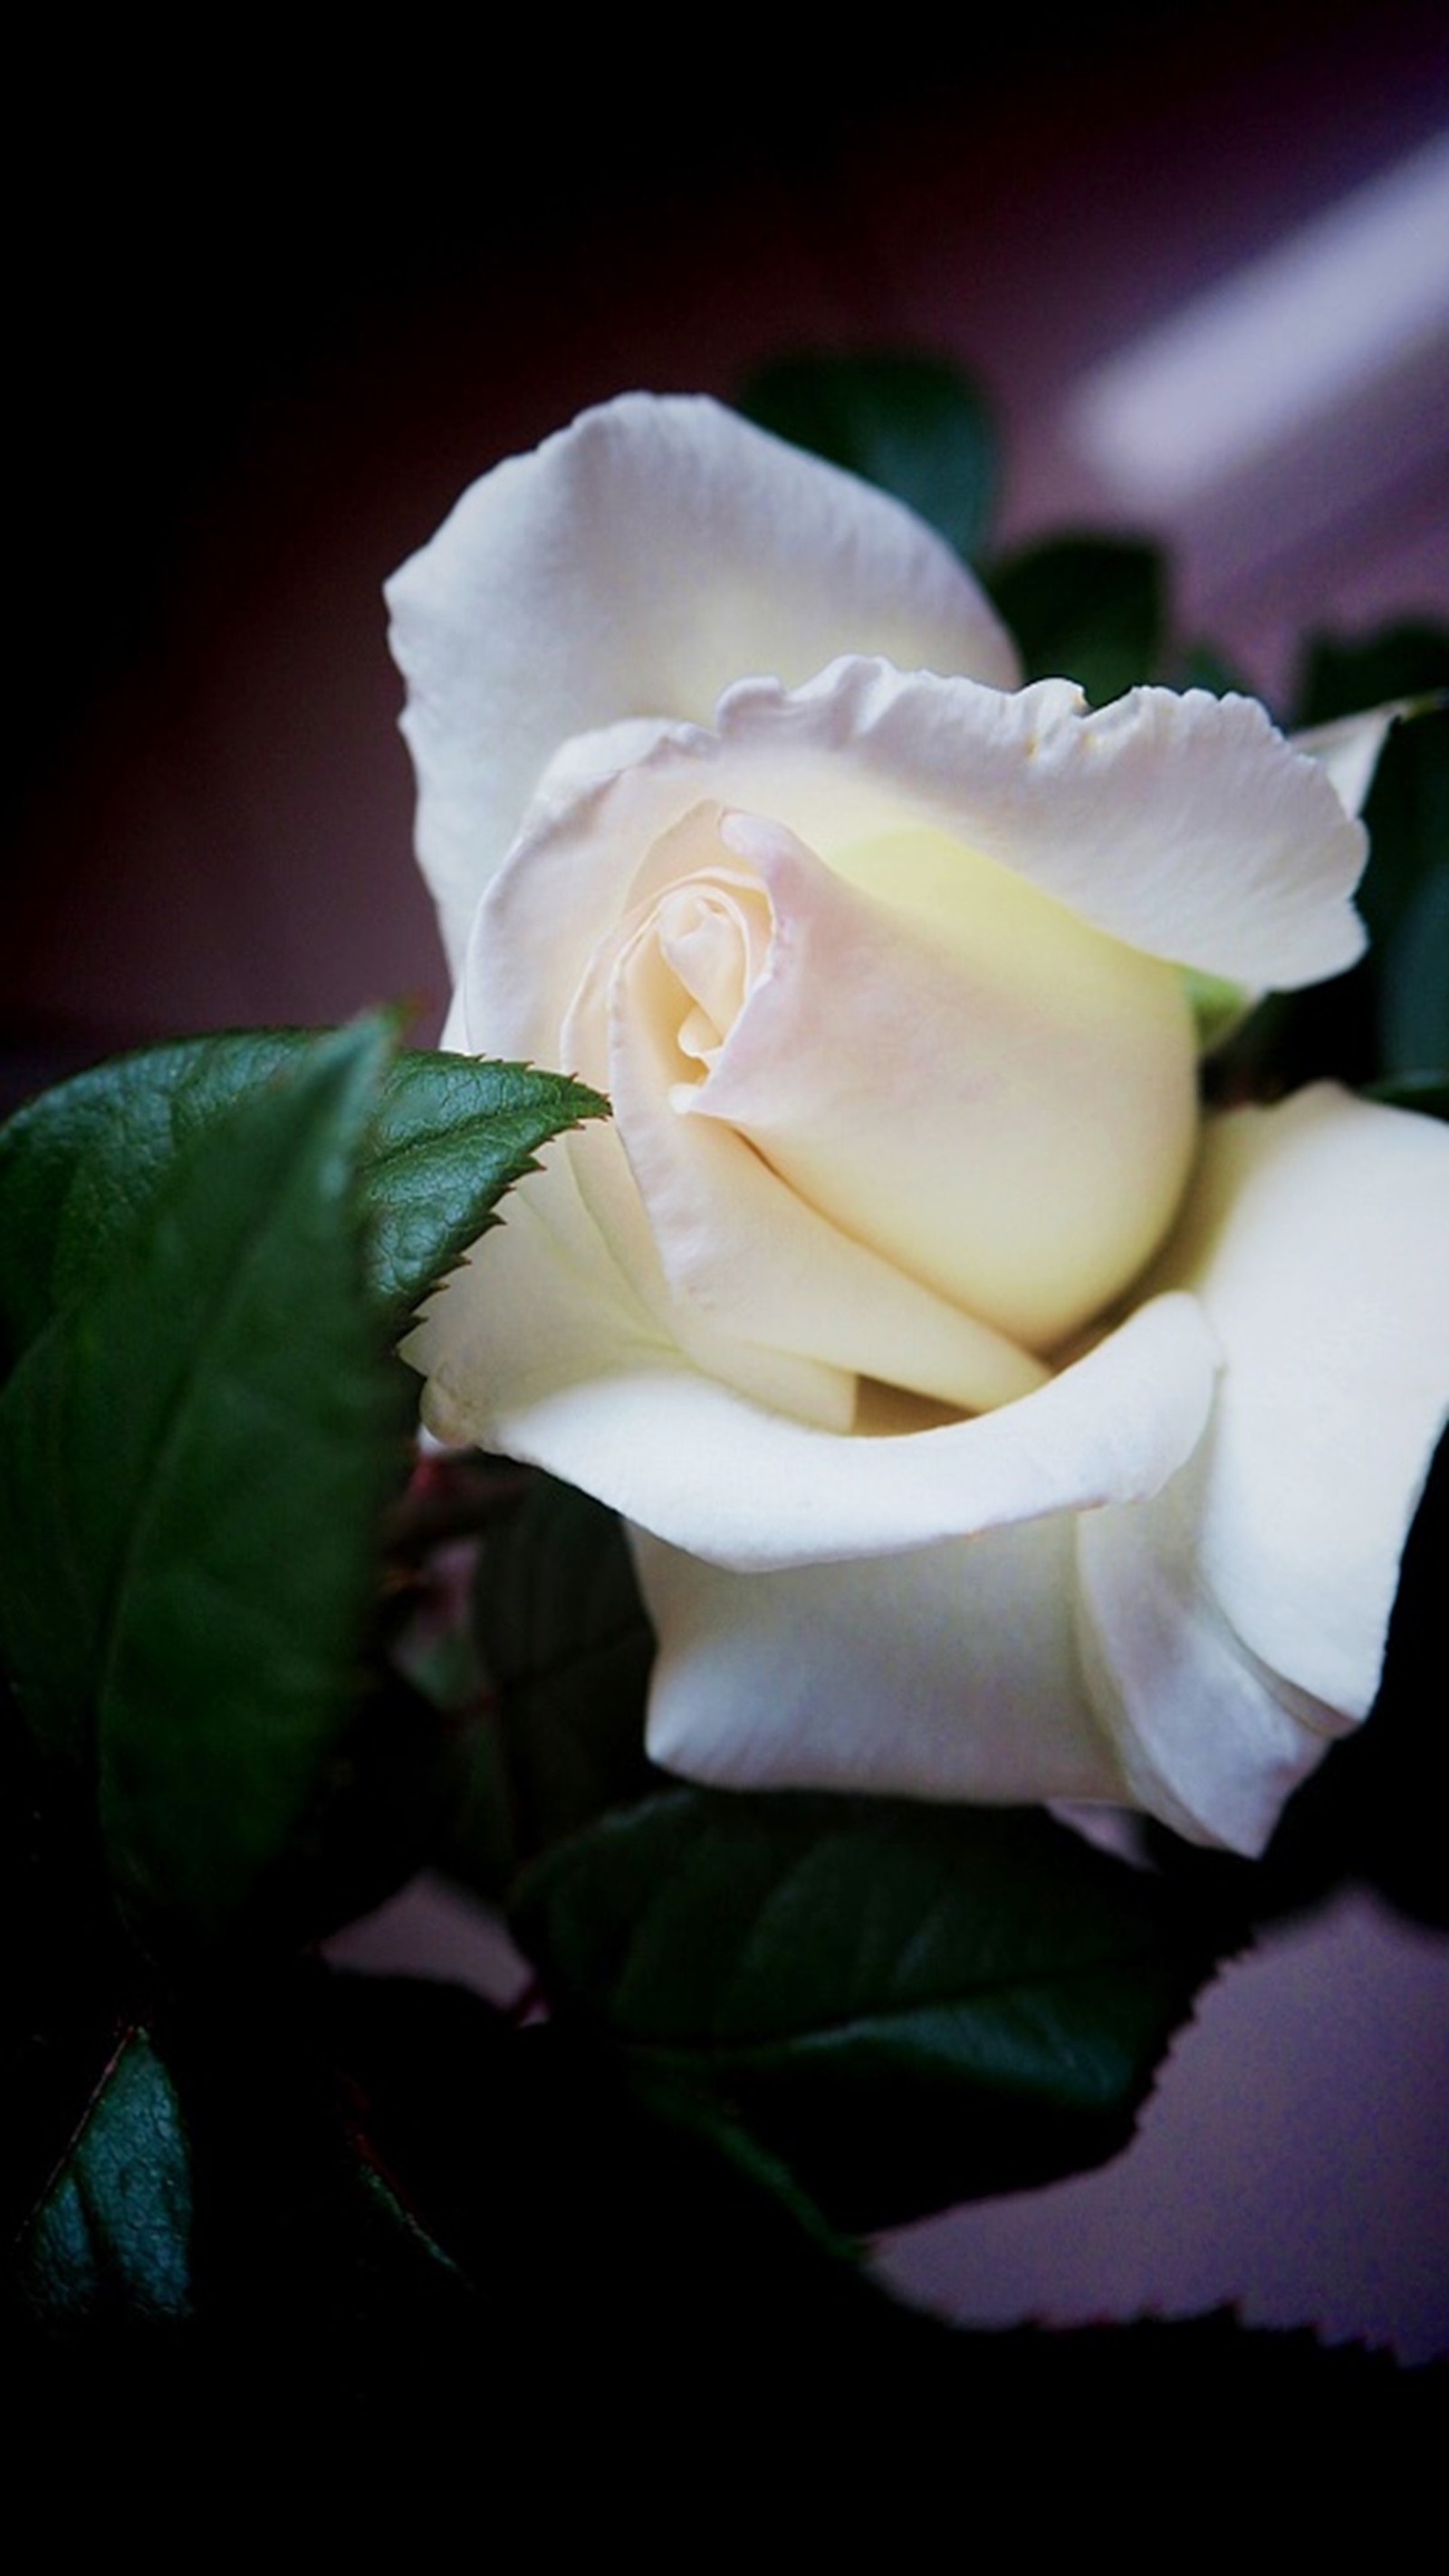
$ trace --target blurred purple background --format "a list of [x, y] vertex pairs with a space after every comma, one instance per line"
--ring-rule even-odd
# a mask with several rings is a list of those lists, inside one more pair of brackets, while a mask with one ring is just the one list
[[[407, 997], [429, 1037], [447, 998], [428, 905], [409, 863], [411, 796], [378, 587], [479, 471], [629, 385], [729, 393], [747, 368], [790, 347], [926, 344], [979, 370], [1007, 438], [1006, 536], [1076, 525], [1145, 527], [1176, 545], [1179, 627], [1224, 644], [1258, 687], [1281, 690], [1301, 632], [1449, 608], [1449, 26], [1440, 7], [1221, 9], [1180, 15], [1127, 3], [1073, 36], [978, 34], [943, 59], [782, 63], [742, 28], [659, 51], [622, 35], [591, 57], [552, 30], [448, 56], [433, 25], [394, 30], [394, 53], [319, 62], [240, 41], [225, 76], [146, 62], [131, 29], [31, 80], [32, 177], [11, 175], [10, 751], [5, 782], [8, 929], [0, 969], [8, 1095], [140, 1038], [217, 1024], [336, 1019], [377, 998]], [[1104, 2176], [911, 2231], [890, 2253], [897, 2279], [965, 2316], [1100, 2315], [1241, 2299], [1250, 2318], [1390, 2336], [1415, 2355], [1449, 2347], [1449, 1970], [1437, 1945], [1361, 1904], [1231, 1970], [1203, 2002], [1132, 2153]], [[476, 1935], [434, 1902], [410, 1899], [367, 1938], [434, 1958]]]

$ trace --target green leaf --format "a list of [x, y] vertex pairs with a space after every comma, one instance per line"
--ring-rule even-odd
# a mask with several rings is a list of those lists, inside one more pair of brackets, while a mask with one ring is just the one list
[[1449, 851], [1424, 869], [1386, 943], [1380, 966], [1382, 996], [1380, 1010], [1381, 1060], [1391, 1071], [1405, 1074], [1449, 1059], [1449, 855]]
[[749, 378], [740, 400], [741, 411], [774, 434], [855, 474], [898, 498], [947, 538], [965, 558], [975, 561], [984, 542], [995, 502], [998, 478], [995, 437], [983, 399], [971, 381], [949, 361], [923, 354], [887, 353], [862, 356], [820, 354], [777, 360]]
[[84, 2120], [22, 2233], [17, 2252], [22, 2291], [29, 2308], [54, 2326], [125, 2317], [135, 2321], [180, 2322], [192, 2313], [192, 2185], [189, 2144], [172, 2081], [144, 2028], [130, 2030], [101, 2078]]
[[1155, 676], [1162, 647], [1165, 618], [1165, 574], [1161, 551], [1147, 543], [1120, 538], [1064, 537], [1033, 546], [994, 567], [987, 582], [996, 606], [1017, 642], [1027, 679], [1063, 678], [1077, 682], [1093, 705], [1102, 706]]
[[1181, 690], [1199, 689], [1220, 697], [1233, 694], [1252, 696], [1258, 694], [1238, 667], [1215, 644], [1199, 639], [1180, 653], [1172, 677], [1172, 685]]
[[316, 1042], [290, 1079], [249, 1094], [176, 1169], [94, 1293], [60, 1311], [32, 1343], [0, 1399], [0, 1637], [33, 1730], [54, 1751], [99, 1750], [102, 1829], [119, 1895], [133, 1914], [177, 1913], [202, 1933], [221, 1928], [283, 1851], [355, 1698], [357, 1654], [371, 1599], [380, 1509], [401, 1457], [400, 1373], [384, 1353], [363, 1279], [355, 1164], [388, 1039], [376, 1022]]
[[1403, 620], [1355, 637], [1321, 635], [1308, 639], [1293, 705], [1294, 730], [1316, 727], [1375, 708], [1414, 699], [1449, 687], [1449, 629], [1431, 620]]
[[399, 1326], [493, 1220], [492, 1212], [509, 1187], [537, 1167], [535, 1157], [544, 1143], [587, 1119], [608, 1115], [607, 1101], [580, 1083], [532, 1068], [435, 1052], [407, 1052], [389, 1068], [361, 1157], [362, 1199], [369, 1219], [370, 1275], [375, 1294]]
[[136, 1222], [150, 1208], [176, 1163], [241, 1096], [303, 1058], [309, 1039], [304, 1032], [259, 1032], [178, 1042], [138, 1052], [94, 1068], [40, 1095], [0, 1127], [0, 1325], [12, 1359], [41, 1331], [58, 1305], [105, 1280]]
[[518, 1508], [490, 1528], [480, 1555], [474, 1593], [475, 1631], [494, 1695], [491, 1730], [477, 1752], [488, 1796], [466, 1825], [449, 1865], [495, 1895], [522, 1863], [612, 1806], [640, 1799], [654, 1778], [643, 1745], [645, 1699], [655, 1643], [618, 1515], [571, 1488], [539, 1476]]
[[439, 2243], [483, 2294], [489, 2346], [506, 2360], [505, 2405], [565, 2368], [577, 2423], [594, 2413], [614, 2386], [621, 2305], [654, 2349], [689, 2353], [702, 2368], [723, 2342], [733, 2361], [743, 2338], [758, 2338], [761, 2369], [782, 2336], [836, 2350], [842, 2336], [866, 2354], [878, 2326], [913, 2339], [918, 2321], [875, 2289], [790, 2176], [731, 2117], [655, 2068], [642, 2069], [555, 2026], [515, 2029], [459, 1987], [370, 1978], [332, 1981], [341, 2056], [366, 2107], [367, 2130], [387, 2171], [400, 2178]]
[[1367, 993], [1373, 1021], [1373, 1073], [1405, 1075], [1449, 1061], [1449, 713], [1449, 631], [1424, 624], [1399, 626], [1360, 640], [1318, 639], [1309, 652], [1296, 721], [1310, 727], [1365, 709], [1404, 701], [1406, 720], [1395, 725], [1384, 747], [1365, 809], [1371, 855], [1356, 898], [1370, 933], [1370, 952], [1355, 976]]
[[1369, 1086], [1368, 1095], [1391, 1106], [1396, 1106], [1441, 1120], [1449, 1120], [1449, 1069], [1426, 1069], [1416, 1072], [1402, 1074]]
[[[152, 2245], [180, 2259], [191, 2305], [155, 2308], [149, 2267], [121, 2270], [108, 2234], [101, 2303], [63, 2305], [75, 2267], [25, 2268], [32, 2316], [22, 2393], [37, 2435], [79, 2424], [114, 2460], [165, 2437], [234, 2474], [238, 2440], [269, 2504], [372, 2512], [377, 2464], [416, 2486], [417, 2461], [476, 2439], [481, 2411], [515, 2467], [555, 2474], [564, 2415], [576, 2457], [606, 2462], [647, 2436], [685, 2453], [703, 2425], [725, 2427], [740, 2451], [730, 2481], [756, 2512], [778, 2503], [780, 2466], [800, 2470], [800, 2390], [897, 2486], [906, 2444], [939, 2461], [942, 2496], [960, 2489], [960, 2427], [1004, 2441], [1034, 2408], [1087, 2475], [1126, 2420], [1167, 2441], [1198, 2406], [1247, 2404], [1245, 2440], [1270, 2468], [1282, 2434], [1273, 2399], [1303, 2397], [1353, 2435], [1372, 2425], [1374, 2474], [1411, 2379], [1382, 2354], [1320, 2349], [1310, 2334], [1249, 2332], [1227, 2316], [1063, 2332], [962, 2330], [892, 2300], [819, 2221], [782, 2170], [681, 2087], [648, 2079], [557, 2029], [510, 2030], [475, 1997], [441, 1983], [316, 1977], [209, 2003], [180, 2044], [186, 2137], [164, 2064], [150, 2051], [152, 2134], [181, 2145], [180, 2192], [164, 2196]], [[619, 2369], [619, 2317], [627, 2312], [639, 2352], [670, 2357], [652, 2376]], [[1424, 2460], [1438, 2424], [1432, 2373], [1418, 2383]], [[131, 2119], [128, 2140], [147, 2181], [168, 2171], [163, 2150], [144, 2174], [147, 2122]], [[803, 2468], [813, 2509], [823, 2495], [816, 2461]], [[125, 2206], [133, 2240], [143, 2198]]]
[[514, 1926], [559, 2006], [623, 2048], [724, 2098], [837, 2222], [878, 2226], [991, 2189], [1020, 2186], [1097, 2162], [1125, 2142], [1154, 2070], [1200, 1979], [1206, 1955], [1156, 1881], [1108, 1858], [1041, 1814], [822, 1798], [746, 1797], [687, 1790], [601, 1822], [540, 1861], [519, 1887]]
[[[103, 1284], [131, 1230], [167, 1184], [178, 1158], [200, 1150], [218, 1120], [242, 1099], [304, 1061], [317, 1033], [278, 1029], [212, 1036], [160, 1045], [100, 1066], [38, 1097], [0, 1129], [0, 1357], [16, 1358], [59, 1306]], [[497, 1200], [553, 1135], [606, 1107], [596, 1094], [552, 1074], [420, 1050], [402, 1054], [388, 1067], [359, 1165], [360, 1195], [369, 1215], [368, 1258], [372, 1291], [396, 1326], [484, 1229]]]
[[245, 2422], [249, 2452], [268, 2460], [296, 2422], [333, 2462], [329, 2437], [375, 2404], [379, 2421], [395, 2424], [427, 2369], [433, 2395], [446, 2391], [461, 2331], [484, 2324], [458, 2267], [374, 2149], [360, 2121], [367, 2105], [349, 2067], [338, 2065], [329, 2042], [326, 1974], [312, 1961], [298, 1969], [213, 1977], [178, 1994], [153, 2030], [132, 2031], [21, 2237], [21, 2308], [31, 2324], [26, 2392], [39, 2397], [38, 2413], [125, 2441], [191, 2433], [205, 2439], [227, 2420]]
[[1200, 1053], [1208, 1053], [1222, 1044], [1243, 1022], [1252, 1006], [1251, 996], [1240, 986], [1199, 969], [1183, 966], [1178, 972], [1194, 1021], [1197, 1046]]

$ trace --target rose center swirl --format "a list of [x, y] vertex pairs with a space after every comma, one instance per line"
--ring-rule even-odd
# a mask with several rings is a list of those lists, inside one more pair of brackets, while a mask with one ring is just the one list
[[697, 1083], [712, 1070], [768, 954], [771, 926], [770, 903], [761, 888], [696, 878], [669, 891], [656, 906], [653, 926], [659, 955], [679, 986], [681, 1009], [674, 1042], [692, 1070], [684, 1077]]

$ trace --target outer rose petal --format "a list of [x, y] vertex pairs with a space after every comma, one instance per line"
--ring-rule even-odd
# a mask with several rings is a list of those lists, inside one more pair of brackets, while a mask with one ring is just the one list
[[785, 826], [847, 881], [911, 910], [932, 936], [951, 904], [943, 867], [917, 868], [903, 836], [926, 833], [995, 860], [1127, 946], [1236, 982], [1285, 990], [1348, 966], [1364, 946], [1352, 899], [1366, 844], [1319, 764], [1291, 749], [1254, 702], [1144, 689], [1093, 715], [1067, 683], [1043, 682], [1016, 694], [844, 657], [797, 690], [751, 681], [726, 692], [710, 732], [696, 725], [658, 727], [614, 775], [599, 778], [580, 757], [585, 784], [538, 803], [478, 911], [461, 978], [470, 1047], [550, 1061], [590, 954], [634, 903], [663, 889], [678, 868], [671, 837], [697, 807], [735, 808]]
[[508, 848], [544, 767], [570, 738], [632, 717], [707, 720], [721, 690], [744, 674], [772, 674], [794, 685], [843, 651], [880, 652], [903, 666], [962, 672], [1007, 689], [1018, 677], [1014, 652], [984, 595], [947, 546], [904, 508], [846, 474], [801, 454], [705, 399], [628, 396], [586, 414], [531, 454], [510, 459], [470, 489], [433, 540], [388, 585], [394, 653], [410, 684], [405, 727], [420, 782], [418, 847], [455, 972], [479, 895]]
[[738, 1577], [634, 1533], [635, 1559], [661, 1642], [651, 1690], [648, 1744], [655, 1760], [690, 1777], [740, 1787], [813, 1787], [954, 1799], [1031, 1802], [1050, 1796], [1122, 1801], [1128, 1787], [1083, 1688], [1071, 1632], [1074, 1522], [1063, 1516], [864, 1564]]
[[1377, 1689], [1402, 1549], [1445, 1415], [1449, 1368], [1449, 1130], [1318, 1084], [1274, 1110], [1247, 1109], [1212, 1123], [1188, 1216], [1158, 1275], [1194, 1286], [1225, 1354], [1220, 1394], [1204, 1449], [1154, 1501], [1081, 1521], [1083, 1638], [1099, 1712], [1115, 1738], [1134, 1799], [1190, 1835], [1256, 1851], [1268, 1837], [1284, 1797], [1320, 1756], [1324, 1740], [1366, 1714]]
[[428, 1427], [447, 1442], [473, 1442], [546, 1467], [691, 1554], [744, 1571], [898, 1554], [940, 1539], [1154, 1494], [1197, 1445], [1210, 1407], [1216, 1350], [1192, 1298], [1161, 1296], [1039, 1391], [982, 1418], [873, 1435], [820, 1429], [748, 1401], [692, 1364], [663, 1333], [583, 1224], [567, 1170], [558, 1166], [513, 1195], [506, 1223], [430, 1302], [404, 1353], [429, 1378], [423, 1406]]
[[[1214, 975], [1290, 989], [1346, 968], [1362, 951], [1365, 934], [1351, 903], [1368, 845], [1321, 765], [1287, 743], [1255, 700], [1141, 687], [1097, 712], [1065, 681], [1043, 681], [1012, 695], [853, 658], [789, 694], [770, 682], [743, 681], [720, 702], [715, 721], [723, 743], [759, 768], [759, 793], [743, 780], [734, 802], [782, 820], [855, 882], [884, 884], [871, 843], [902, 811], [1014, 870], [1116, 939]], [[788, 780], [814, 758], [816, 822], [808, 798], [793, 811]]]
[[[1162, 1273], [1192, 1279], [1222, 1341], [1226, 1368], [1203, 1443], [1155, 1496], [946, 1544], [879, 1563], [739, 1580], [636, 1536], [636, 1558], [662, 1638], [649, 1732], [655, 1758], [690, 1775], [742, 1786], [855, 1786], [949, 1798], [1128, 1798], [1194, 1839], [1260, 1850], [1289, 1792], [1374, 1698], [1404, 1540], [1444, 1416], [1449, 1374], [1449, 1132], [1320, 1085], [1273, 1111], [1248, 1110], [1214, 1122], [1190, 1213]], [[1076, 1590], [1079, 1660], [1065, 1641]]]
[[1399, 701], [1294, 734], [1293, 747], [1316, 761], [1325, 771], [1348, 814], [1359, 815], [1367, 798], [1387, 735], [1395, 722], [1410, 711], [1412, 701]]

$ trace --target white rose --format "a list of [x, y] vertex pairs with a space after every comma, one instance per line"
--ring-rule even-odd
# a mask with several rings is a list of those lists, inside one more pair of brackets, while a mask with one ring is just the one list
[[1139, 1804], [1196, 1838], [1258, 1848], [1291, 1787], [1375, 1695], [1400, 1554], [1449, 1391], [1449, 1132], [1321, 1085], [1281, 1106], [1199, 1121], [1184, 966], [1259, 990], [1311, 983], [1351, 963], [1363, 936], [1350, 900], [1365, 850], [1353, 813], [1384, 728], [1372, 718], [1296, 751], [1251, 701], [1143, 689], [1095, 715], [1066, 681], [1016, 691], [1013, 650], [969, 575], [909, 512], [700, 400], [615, 402], [481, 481], [389, 590], [421, 793], [419, 844], [458, 984], [445, 1043], [576, 1071], [611, 1095], [615, 1121], [566, 1139], [509, 1204], [507, 1222], [431, 1303], [409, 1345], [433, 1431], [535, 1461], [625, 1513], [660, 1641], [648, 1740], [668, 1767], [723, 1784], [840, 1786], [965, 1799], [1097, 1798]]

